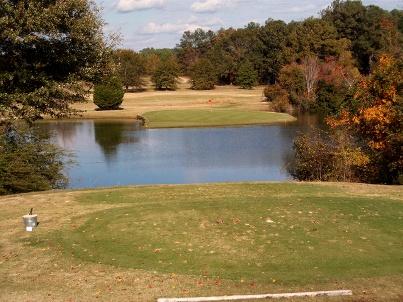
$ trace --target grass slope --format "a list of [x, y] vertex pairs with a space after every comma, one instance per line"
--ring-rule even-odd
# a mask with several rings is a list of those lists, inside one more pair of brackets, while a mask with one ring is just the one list
[[245, 125], [253, 125], [286, 122], [296, 120], [288, 114], [259, 111], [236, 110], [222, 109], [211, 110], [193, 109], [189, 109], [187, 110], [169, 110], [148, 112], [144, 115], [147, 121], [147, 127], [156, 128], [185, 127], [203, 127]]
[[[0, 197], [3, 210], [0, 222], [3, 234], [0, 240], [1, 259], [0, 263], [1, 301], [154, 301], [159, 297], [183, 297], [242, 294], [256, 294], [320, 290], [353, 289], [354, 297], [315, 298], [315, 301], [399, 301], [402, 297], [402, 278], [403, 274], [402, 243], [403, 188], [354, 184], [268, 183], [236, 183], [231, 184], [178, 185], [168, 186], [145, 186], [53, 192]], [[41, 223], [32, 233], [23, 229], [21, 216], [33, 206]]]

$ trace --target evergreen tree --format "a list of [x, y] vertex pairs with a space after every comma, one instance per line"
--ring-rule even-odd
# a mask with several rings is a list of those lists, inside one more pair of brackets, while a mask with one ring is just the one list
[[242, 88], [245, 89], [252, 89], [257, 83], [258, 78], [258, 74], [254, 67], [250, 61], [246, 61], [241, 64], [236, 74], [236, 84]]
[[207, 59], [201, 58], [198, 62], [193, 65], [191, 73], [191, 84], [192, 82], [191, 88], [195, 90], [209, 90], [214, 89], [217, 81], [217, 76], [212, 63]]
[[118, 109], [123, 101], [124, 92], [123, 85], [122, 81], [116, 76], [111, 76], [110, 78], [94, 86], [94, 93], [93, 98], [94, 102], [100, 109], [105, 110], [113, 110]]

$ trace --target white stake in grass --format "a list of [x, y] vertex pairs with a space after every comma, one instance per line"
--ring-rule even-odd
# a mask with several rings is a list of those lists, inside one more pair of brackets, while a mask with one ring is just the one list
[[222, 296], [210, 297], [204, 297], [182, 298], [160, 298], [156, 301], [161, 302], [193, 302], [216, 301], [240, 300], [251, 299], [260, 299], [279, 298], [302, 297], [330, 296], [337, 296], [352, 295], [352, 290], [337, 290], [335, 291], [323, 291], [309, 292], [291, 293], [273, 294], [251, 295]]

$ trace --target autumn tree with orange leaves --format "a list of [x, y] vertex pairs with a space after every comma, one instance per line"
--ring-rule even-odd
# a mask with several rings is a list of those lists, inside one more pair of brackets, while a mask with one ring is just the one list
[[365, 172], [365, 179], [362, 181], [377, 183], [403, 183], [403, 69], [403, 63], [402, 59], [397, 60], [385, 55], [380, 58], [376, 67], [369, 76], [358, 83], [353, 98], [346, 101], [342, 109], [336, 117], [328, 120], [329, 125], [334, 129], [343, 129], [349, 132], [356, 141], [356, 143], [364, 149], [369, 159]]
[[[351, 97], [346, 99], [338, 113], [327, 120], [331, 130], [327, 136], [301, 135], [294, 141], [295, 158], [291, 173], [296, 178], [300, 180], [332, 180], [353, 181], [388, 184], [403, 184], [403, 60], [385, 55], [381, 57], [369, 76], [363, 79], [355, 86], [355, 90]], [[326, 157], [326, 169], [321, 169], [327, 173], [312, 174], [309, 167], [314, 167], [313, 161], [317, 153]], [[322, 148], [315, 148], [319, 144]]]

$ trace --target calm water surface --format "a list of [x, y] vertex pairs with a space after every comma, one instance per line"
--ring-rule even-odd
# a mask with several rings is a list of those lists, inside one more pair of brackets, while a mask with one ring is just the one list
[[300, 118], [298, 122], [287, 124], [266, 126], [216, 128], [168, 129], [146, 129], [130, 121], [110, 121], [82, 120], [39, 123], [43, 127], [54, 130], [55, 139], [60, 146], [75, 152], [79, 166], [73, 166], [69, 171], [71, 182], [71, 188], [81, 188], [146, 184], [176, 184], [241, 181], [283, 181], [292, 180], [285, 168], [287, 155], [291, 153], [292, 141], [298, 131], [307, 131], [309, 125], [320, 123], [319, 117]]

